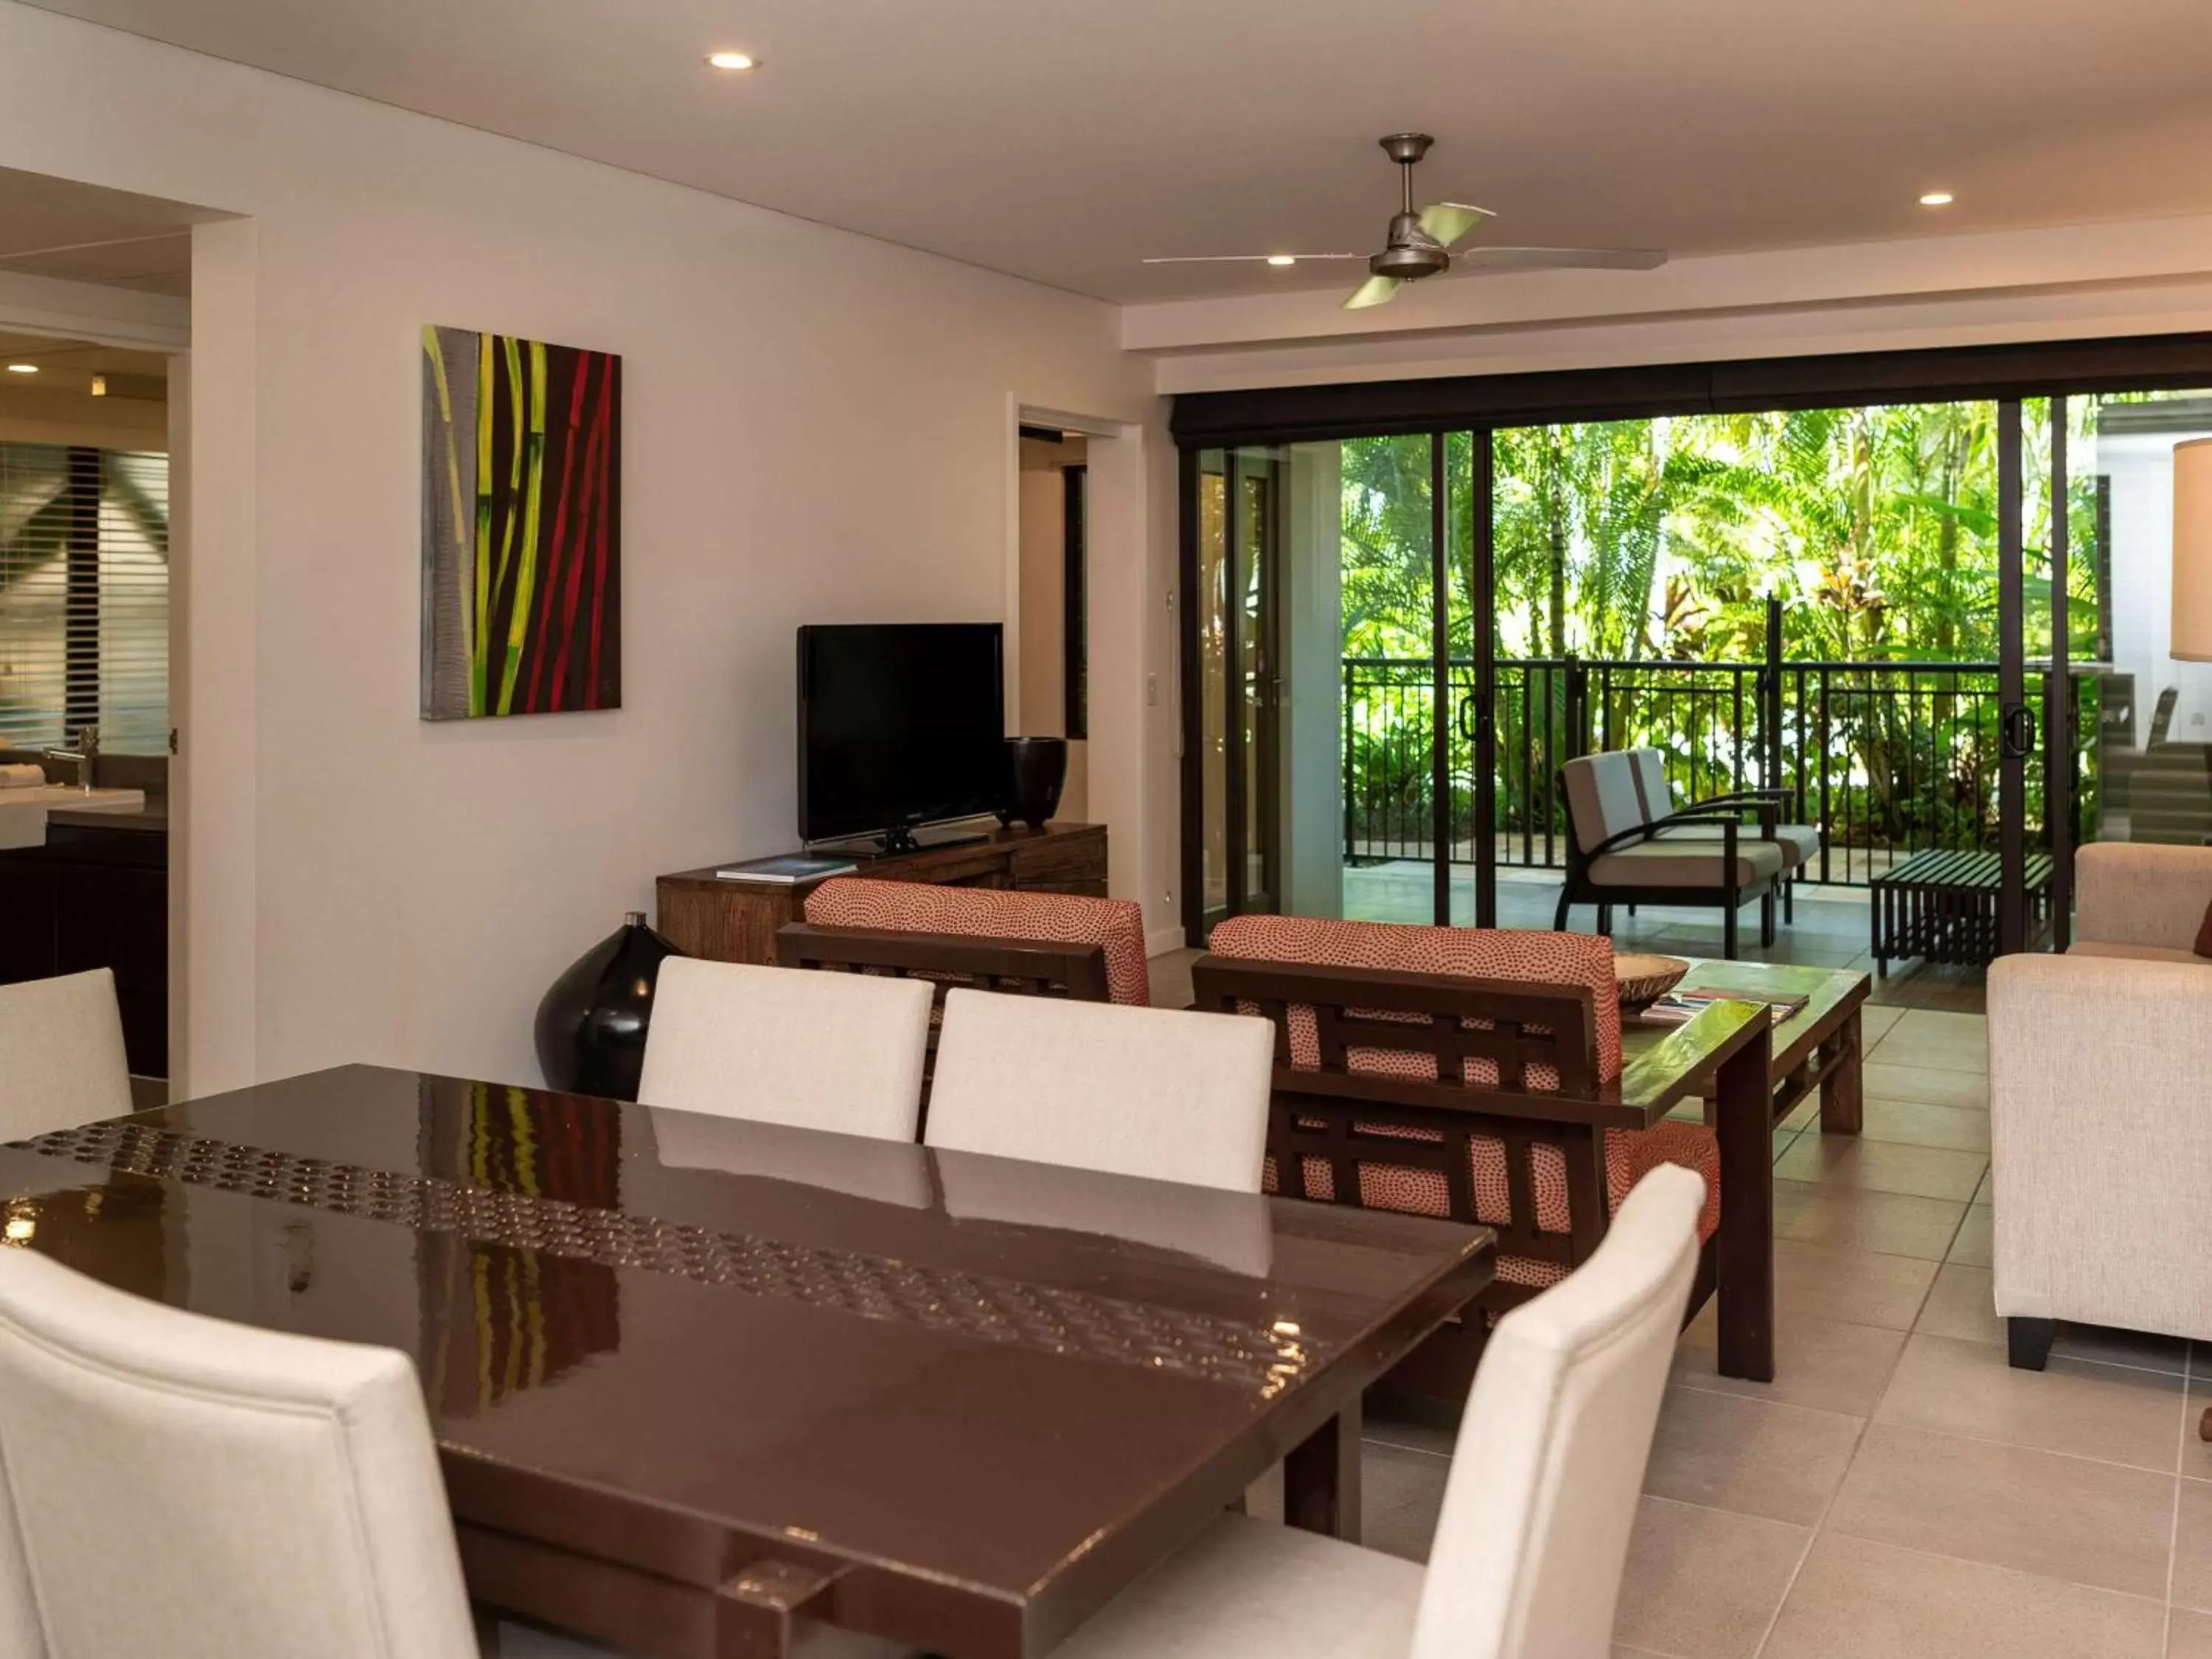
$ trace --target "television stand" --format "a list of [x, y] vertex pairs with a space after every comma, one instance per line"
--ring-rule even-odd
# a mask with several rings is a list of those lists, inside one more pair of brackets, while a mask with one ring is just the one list
[[[1107, 895], [1107, 830], [1102, 825], [1055, 822], [1040, 832], [1018, 825], [896, 852], [867, 848], [845, 852], [863, 878], [1101, 896]], [[657, 878], [658, 929], [683, 952], [714, 960], [774, 964], [776, 930], [787, 922], [802, 919], [805, 899], [820, 882], [778, 884], [719, 878], [713, 866]]]

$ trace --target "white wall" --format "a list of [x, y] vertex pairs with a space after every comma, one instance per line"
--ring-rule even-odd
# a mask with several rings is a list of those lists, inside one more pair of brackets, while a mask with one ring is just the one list
[[[528, 1018], [544, 985], [629, 908], [650, 908], [655, 872], [787, 846], [793, 841], [792, 629], [803, 621], [1000, 617], [1006, 599], [1009, 399], [1156, 422], [1149, 366], [1122, 356], [1111, 307], [0, 2], [0, 163], [250, 216], [195, 231], [189, 635], [179, 701], [185, 736], [190, 1085], [197, 1091], [357, 1058], [508, 1079], [534, 1077]], [[624, 708], [617, 713], [430, 726], [416, 720], [420, 331], [432, 321], [620, 352], [624, 359]], [[1094, 780], [1092, 808], [1112, 826], [1118, 879], [1165, 921], [1139, 765], [1119, 798]], [[1139, 498], [1106, 515], [1126, 532], [1093, 548], [1104, 586], [1141, 598], [1156, 574], [1142, 532], [1160, 508]]]

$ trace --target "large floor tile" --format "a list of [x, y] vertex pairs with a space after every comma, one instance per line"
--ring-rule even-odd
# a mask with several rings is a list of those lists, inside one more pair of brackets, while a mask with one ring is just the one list
[[1867, 1099], [1863, 1105], [1863, 1133], [1865, 1139], [1987, 1154], [1990, 1148], [1990, 1117], [1985, 1110], [1937, 1105], [1924, 1102]]
[[[1943, 1264], [1913, 1329], [1919, 1333], [2002, 1346], [2007, 1342], [2006, 1322], [1995, 1312], [1992, 1269], [1954, 1261]], [[2187, 1364], [2189, 1344], [2178, 1338], [2063, 1322], [2058, 1328], [2051, 1352], [2055, 1358], [2183, 1375]]]
[[1991, 1269], [1948, 1261], [1942, 1266], [1913, 1328], [1933, 1335], [1997, 1345], [2006, 1342], [2005, 1322], [1994, 1311]]
[[1826, 1530], [2138, 1595], [2165, 1596], [2175, 1483], [2172, 1476], [2025, 1448], [1934, 1434], [1878, 1422], [1869, 1426], [1826, 1522]]
[[1948, 1261], [1990, 1268], [1993, 1261], [1993, 1210], [1987, 1205], [1970, 1205], [1944, 1259]]
[[[2186, 1478], [2179, 1482], [2171, 1599], [2178, 1605], [2212, 1614], [2212, 1481]], [[2191, 1446], [2202, 1447], [2194, 1438], [2193, 1425], [2190, 1438]], [[2189, 1449], [2184, 1449], [2185, 1469], [2188, 1468]]]
[[2176, 1607], [2172, 1609], [2166, 1655], [2167, 1659], [2212, 1659], [2212, 1615]]
[[1875, 1415], [1877, 1422], [1971, 1438], [1990, 1440], [2168, 1473], [2175, 1471], [2184, 1401], [2181, 1378], [2158, 1372], [2052, 1358], [2043, 1372], [2012, 1369], [2003, 1349], [1984, 1342], [1918, 1334], [1911, 1338]]
[[1987, 1109], [1988, 1100], [1987, 1077], [1978, 1073], [1890, 1063], [1870, 1056], [1863, 1067], [1863, 1091], [1869, 1097], [1919, 1101], [1960, 1108]]
[[1869, 1002], [1861, 1008], [1861, 1042], [1863, 1054], [1875, 1046], [1893, 1027], [1906, 1011], [1903, 1007], [1881, 1006]]
[[1984, 1565], [1929, 1555], [1849, 1537], [1825, 1534], [1815, 1542], [1786, 1600], [1761, 1659], [2157, 1659], [2163, 1633], [2164, 1607], [2155, 1600], [2130, 1596]]
[[1951, 1200], [1856, 1188], [1841, 1183], [1808, 1182], [1778, 1177], [1774, 1182], [1777, 1237], [1829, 1248], [1869, 1250], [1942, 1261], [1950, 1249], [1967, 1207], [1964, 1200]]
[[1887, 1386], [1905, 1340], [1905, 1332], [1801, 1314], [1778, 1314], [1776, 1322], [1776, 1377], [1767, 1384], [1722, 1376], [1717, 1370], [1717, 1311], [1710, 1305], [1686, 1329], [1677, 1346], [1672, 1380], [1683, 1385], [1859, 1417], [1870, 1416]]
[[1656, 1496], [1803, 1525], [1816, 1524], [1844, 1474], [1863, 1424], [1860, 1418], [1731, 1394], [1677, 1386], [1668, 1389], [1645, 1479], [1645, 1491]]
[[1418, 1561], [1426, 1560], [1439, 1514], [1450, 1461], [1431, 1453], [1369, 1443], [1363, 1451], [1363, 1542], [1368, 1548]]
[[1623, 1645], [1684, 1659], [1747, 1659], [1756, 1652], [1812, 1535], [1807, 1528], [1647, 1496], [1640, 1500], [1623, 1578], [1614, 1636]]
[[1775, 1163], [1777, 1175], [1789, 1179], [1845, 1184], [1868, 1190], [1970, 1202], [1988, 1165], [1985, 1154], [1852, 1136], [1832, 1136], [1808, 1130]]
[[1870, 1058], [1881, 1063], [1936, 1070], [1958, 1071], [1986, 1075], [1987, 1069], [1987, 1024], [1983, 1016], [1943, 1012], [1916, 1008], [1905, 1011], [1871, 1052]]
[[1871, 1251], [1834, 1249], [1778, 1238], [1775, 1248], [1775, 1292], [1778, 1312], [1805, 1314], [1899, 1330], [1911, 1328], [1941, 1267], [1933, 1261]]

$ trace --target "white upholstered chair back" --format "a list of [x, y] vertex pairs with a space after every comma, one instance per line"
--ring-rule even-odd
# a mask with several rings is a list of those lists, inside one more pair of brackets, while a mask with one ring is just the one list
[[638, 1098], [648, 1105], [890, 1139], [913, 1141], [918, 1124], [933, 987], [925, 980], [817, 971], [671, 957], [662, 964], [657, 982]]
[[104, 968], [84, 973], [0, 986], [0, 1141], [11, 1141], [128, 1114], [132, 1107], [124, 1040], [112, 971]]
[[0, 1249], [0, 1649], [15, 1659], [475, 1659], [477, 1650], [442, 1483], [414, 1369], [399, 1352], [234, 1327], [118, 1292], [23, 1249]]
[[1665, 1382], [1698, 1260], [1704, 1182], [1693, 1171], [1667, 1164], [1645, 1176], [1621, 1205], [1596, 1253], [1568, 1278], [1501, 1319], [1485, 1349], [1457, 1443], [1416, 1624], [1412, 1659], [1604, 1659], [1610, 1649], [1620, 1577]]
[[1249, 1017], [1153, 1009], [957, 988], [947, 996], [925, 1137], [931, 1146], [1255, 1193], [1260, 1190], [1273, 1064], [1273, 1028], [1266, 1020]]

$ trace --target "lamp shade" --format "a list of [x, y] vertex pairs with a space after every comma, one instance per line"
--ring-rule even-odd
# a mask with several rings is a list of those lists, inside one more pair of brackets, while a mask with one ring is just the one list
[[2212, 437], [2183, 442], [2175, 447], [2173, 483], [2172, 597], [2170, 656], [2180, 660], [2212, 661]]

